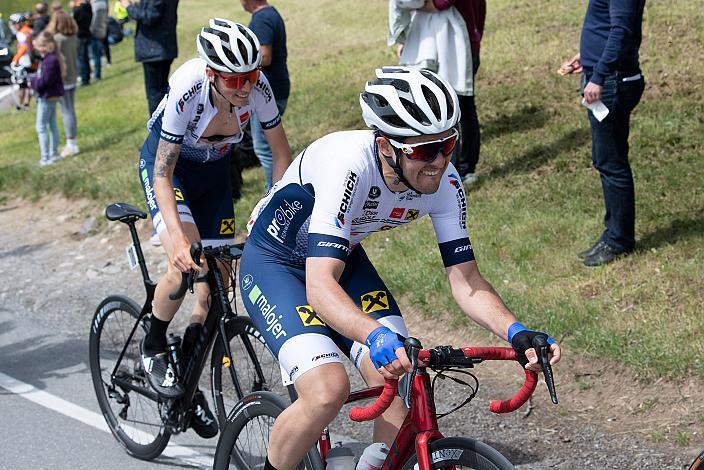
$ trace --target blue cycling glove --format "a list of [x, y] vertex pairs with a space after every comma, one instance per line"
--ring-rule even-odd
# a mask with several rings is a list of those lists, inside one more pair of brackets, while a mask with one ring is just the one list
[[520, 353], [519, 362], [523, 365], [527, 364], [527, 359], [525, 359], [525, 351], [529, 349], [533, 348], [542, 343], [543, 345], [547, 342], [548, 347], [556, 342], [546, 333], [528, 329], [522, 324], [518, 322], [515, 322], [508, 327], [508, 340], [516, 352]]
[[368, 336], [365, 343], [370, 349], [370, 356], [373, 364], [378, 368], [382, 367], [392, 362], [397, 358], [395, 352], [398, 348], [403, 348], [403, 344], [396, 333], [384, 326], [380, 326], [372, 331]]

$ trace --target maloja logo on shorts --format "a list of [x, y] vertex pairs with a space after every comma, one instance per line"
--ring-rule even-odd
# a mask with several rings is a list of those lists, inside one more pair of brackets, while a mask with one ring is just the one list
[[141, 171], [141, 176], [144, 186], [148, 207], [152, 210], [157, 210], [157, 206], [153, 189], [150, 180], [146, 168]]
[[275, 310], [277, 306], [276, 304], [271, 304], [256, 283], [247, 296], [251, 303], [255, 307], [261, 312], [263, 318], [267, 325], [266, 331], [270, 331], [278, 339], [282, 336], [288, 336], [280, 321], [283, 315], [276, 315]]
[[361, 302], [362, 310], [366, 313], [371, 313], [380, 310], [389, 310], [389, 304], [388, 297], [386, 291], [381, 290], [379, 291], [373, 291], [366, 293], [361, 296]]
[[306, 327], [315, 326], [326, 326], [325, 322], [317, 316], [313, 309], [310, 305], [303, 305], [295, 307], [298, 314], [302, 322]]
[[247, 274], [242, 278], [241, 285], [243, 290], [248, 291], [251, 287], [253, 285], [254, 279], [253, 281], [253, 276], [249, 274]]
[[221, 219], [221, 222], [219, 232], [222, 235], [231, 235], [235, 233], [235, 218], [228, 218], [226, 219]]

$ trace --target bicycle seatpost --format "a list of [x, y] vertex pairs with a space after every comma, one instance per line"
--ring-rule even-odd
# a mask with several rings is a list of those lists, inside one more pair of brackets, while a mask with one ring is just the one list
[[553, 404], [558, 404], [553, 374], [549, 360], [549, 345], [547, 342], [547, 337], [543, 335], [538, 335], [534, 337], [532, 342], [538, 356], [538, 360], [541, 366], [549, 393]]

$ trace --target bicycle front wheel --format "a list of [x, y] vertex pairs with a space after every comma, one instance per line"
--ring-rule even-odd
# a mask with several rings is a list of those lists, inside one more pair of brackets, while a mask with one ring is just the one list
[[[228, 417], [225, 426], [222, 430], [217, 444], [213, 468], [214, 470], [237, 469], [263, 469], [265, 465], [270, 432], [275, 420], [287, 405], [283, 398], [271, 392], [264, 391], [251, 393], [239, 401]], [[324, 470], [322, 461], [316, 449], [311, 449], [296, 468], [300, 470]]]
[[[227, 338], [232, 354], [232, 361], [226, 356], [221, 337], [216, 338], [212, 351], [211, 364], [211, 375], [213, 395], [218, 421], [222, 427], [229, 413], [243, 396], [256, 391], [270, 391], [278, 395], [286, 396], [287, 389], [283, 386], [279, 364], [267, 347], [261, 335], [248, 317], [237, 316], [227, 320], [226, 326]], [[234, 369], [234, 374], [237, 384], [233, 381], [230, 368]]]
[[[91, 327], [89, 346], [89, 359], [92, 379], [100, 408], [111, 431], [118, 441], [130, 455], [145, 460], [150, 460], [159, 456], [167, 445], [170, 437], [162, 422], [155, 393], [148, 384], [139, 351], [139, 343], [146, 333], [146, 325], [142, 319], [129, 343], [128, 338], [139, 317], [140, 309], [134, 301], [125, 296], [112, 296], [103, 300], [96, 310]], [[126, 343], [127, 347], [114, 376], [113, 371]]]
[[[430, 450], [430, 457], [431, 469], [459, 469], [494, 470], [513, 470], [514, 466], [501, 454], [497, 450], [482, 442], [467, 438], [443, 438], [431, 443]], [[404, 470], [419, 469], [417, 455], [413, 455], [403, 467]]]

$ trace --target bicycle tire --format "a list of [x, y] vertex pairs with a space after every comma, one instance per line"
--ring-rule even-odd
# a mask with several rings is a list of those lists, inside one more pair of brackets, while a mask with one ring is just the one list
[[[240, 400], [228, 416], [227, 421], [219, 436], [214, 459], [213, 470], [224, 470], [229, 469], [232, 463], [236, 468], [247, 469], [264, 469], [266, 454], [271, 427], [274, 421], [288, 405], [284, 398], [271, 392], [263, 391], [249, 394]], [[297, 470], [325, 470], [317, 450], [313, 448], [306, 455], [301, 463], [297, 466]]]
[[[430, 443], [430, 457], [431, 469], [444, 469], [448, 468], [457, 469], [496, 470], [513, 470], [514, 468], [510, 461], [495, 449], [483, 442], [467, 438], [452, 437], [440, 439]], [[403, 470], [418, 469], [417, 456], [415, 454], [403, 465]]]
[[[89, 360], [92, 380], [100, 409], [112, 433], [128, 454], [143, 460], [152, 460], [160, 455], [169, 442], [170, 436], [162, 422], [157, 401], [135, 391], [113, 386], [111, 375], [117, 360], [140, 313], [140, 308], [131, 298], [117, 295], [108, 297], [100, 303], [93, 318], [90, 332], [89, 351]], [[153, 393], [146, 379], [139, 351], [139, 343], [146, 332], [146, 328], [144, 322], [136, 331], [125, 353], [118, 373], [133, 386], [144, 389], [146, 393]]]
[[[211, 362], [211, 380], [214, 406], [219, 425], [223, 426], [229, 413], [243, 396], [252, 392], [269, 390], [280, 396], [286, 396], [287, 391], [282, 382], [279, 364], [267, 347], [261, 335], [248, 317], [238, 316], [227, 320], [226, 331], [232, 355], [233, 366], [242, 390], [242, 394], [238, 394], [227, 369], [229, 361], [225, 354], [223, 344], [218, 334], [212, 349]], [[257, 365], [260, 369], [261, 373], [257, 373]]]

